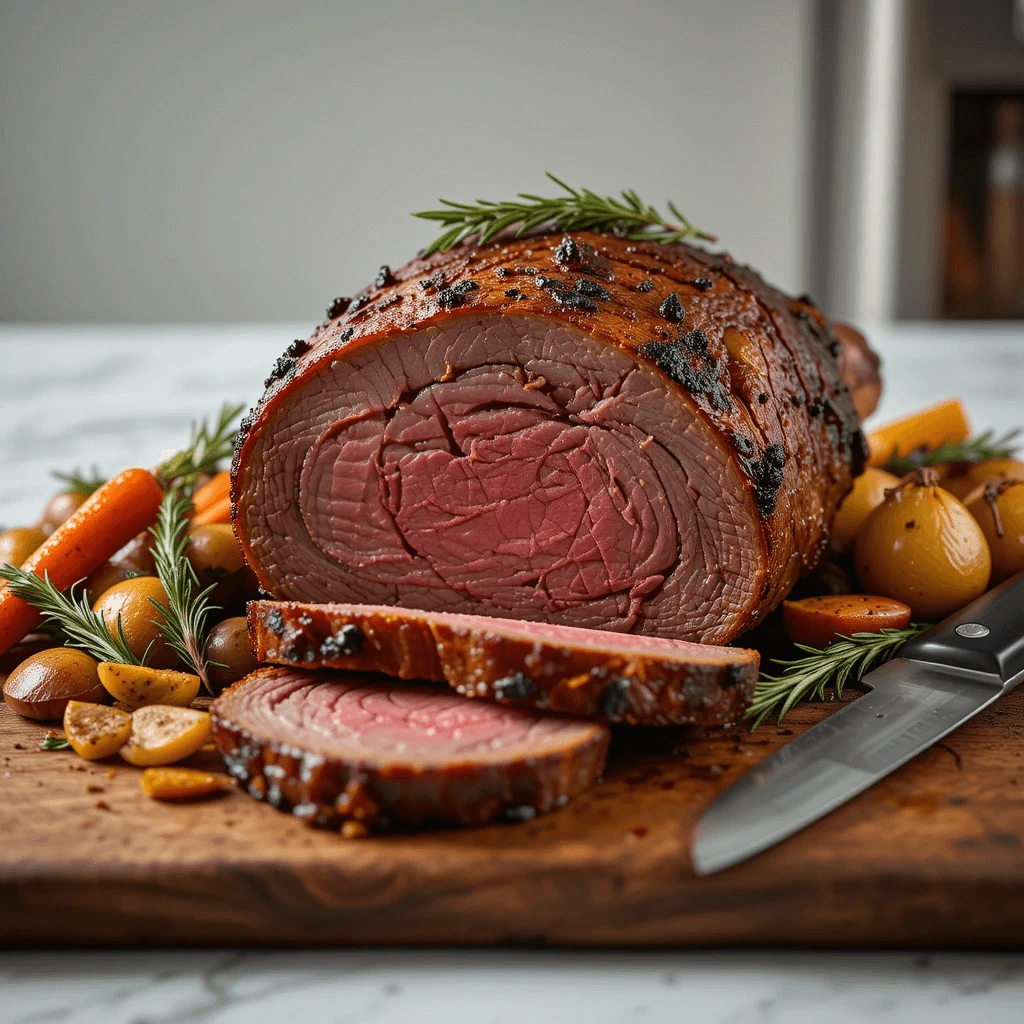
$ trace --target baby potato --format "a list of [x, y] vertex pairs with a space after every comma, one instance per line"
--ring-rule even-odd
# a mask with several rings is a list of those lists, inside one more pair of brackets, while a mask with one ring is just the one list
[[66, 738], [73, 749], [84, 759], [97, 760], [111, 756], [123, 747], [130, 737], [132, 730], [132, 715], [115, 708], [97, 704], [87, 703], [71, 700], [64, 711], [63, 726]]
[[121, 756], [129, 763], [141, 767], [168, 765], [187, 757], [199, 750], [209, 737], [212, 727], [209, 713], [186, 708], [168, 705], [147, 705], [136, 710], [131, 716], [131, 736], [120, 749]]
[[53, 497], [45, 508], [38, 527], [47, 536], [66, 521], [87, 500], [88, 495], [76, 492], [62, 492]]
[[221, 689], [235, 682], [256, 669], [258, 664], [252, 652], [249, 639], [246, 617], [233, 617], [223, 620], [211, 629], [208, 637], [206, 652], [209, 663], [208, 674], [211, 682], [216, 688]]
[[885, 490], [897, 487], [900, 478], [884, 470], [874, 467], [867, 467], [862, 474], [855, 479], [853, 488], [843, 501], [834, 517], [831, 534], [832, 551], [842, 552], [848, 549], [853, 543], [858, 531], [870, 513], [885, 500]]
[[86, 578], [86, 594], [90, 604], [94, 603], [108, 590], [120, 583], [137, 576], [155, 576], [156, 572], [151, 550], [153, 538], [149, 531], [144, 531], [130, 541]]
[[18, 567], [39, 547], [45, 542], [46, 536], [41, 529], [33, 527], [23, 527], [10, 529], [0, 534], [0, 564], [9, 564]]
[[166, 608], [167, 596], [162, 585], [156, 577], [137, 577], [118, 584], [106, 591], [93, 606], [93, 610], [102, 615], [108, 631], [116, 638], [118, 614], [129, 649], [137, 658], [144, 658], [149, 667], [170, 668], [177, 664], [178, 656], [161, 635], [157, 622], [161, 621], [161, 612], [151, 604], [150, 598]]
[[98, 665], [98, 677], [106, 691], [118, 701], [133, 708], [154, 704], [161, 704], [187, 707], [198, 695], [201, 681], [199, 676], [190, 673], [149, 667], [103, 662]]
[[974, 463], [953, 463], [943, 468], [940, 485], [962, 501], [980, 486], [988, 481], [1015, 478], [1024, 479], [1024, 462], [1011, 458], [1000, 458]]
[[243, 569], [244, 561], [240, 546], [231, 526], [225, 523], [199, 525], [190, 530], [186, 554], [200, 580], [206, 578], [218, 579]]
[[84, 652], [71, 648], [52, 648], [32, 655], [20, 663], [8, 676], [3, 686], [4, 698], [11, 708], [22, 716], [42, 721], [61, 720], [70, 700], [89, 703], [106, 703], [109, 697], [99, 681], [96, 661]]
[[1019, 480], [1009, 479], [991, 481], [976, 489], [965, 501], [966, 506], [981, 527], [990, 548], [992, 559], [992, 584], [998, 584], [1024, 569], [1024, 472]]
[[205, 797], [231, 788], [232, 782], [226, 775], [185, 768], [158, 767], [144, 769], [140, 779], [140, 784], [144, 793], [151, 798], [169, 801], [180, 801]]
[[990, 550], [980, 526], [960, 501], [937, 485], [938, 474], [932, 469], [921, 469], [903, 478], [897, 488], [889, 491], [884, 502], [871, 512], [858, 533], [855, 545], [855, 569], [864, 588], [872, 593], [890, 597], [909, 605], [916, 621], [938, 621], [982, 594], [988, 585], [991, 568]]

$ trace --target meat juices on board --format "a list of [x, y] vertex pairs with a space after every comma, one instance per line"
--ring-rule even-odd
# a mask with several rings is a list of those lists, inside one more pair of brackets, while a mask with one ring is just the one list
[[391, 272], [353, 302], [335, 301], [330, 321], [278, 361], [265, 394], [242, 434], [234, 469], [235, 524], [247, 558], [266, 589], [280, 599], [380, 604], [508, 617], [723, 644], [758, 622], [822, 556], [832, 517], [864, 455], [855, 412], [837, 366], [840, 344], [824, 317], [805, 299], [789, 299], [726, 258], [681, 245], [657, 245], [576, 232], [458, 248]]

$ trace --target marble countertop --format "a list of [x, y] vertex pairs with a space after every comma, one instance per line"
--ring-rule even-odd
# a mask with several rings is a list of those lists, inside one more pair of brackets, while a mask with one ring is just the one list
[[[360, 1024], [418, 1021], [451, 1024], [531, 1024], [583, 1020], [594, 1023], [699, 1021], [731, 1024], [903, 1022], [1020, 1021], [1024, 1004], [1024, 955], [666, 951], [645, 952], [357, 950], [276, 952], [272, 951], [10, 952], [0, 958], [0, 1022], [6, 1024], [168, 1024], [180, 1021], [238, 1024], [285, 1019]], [[7, 527], [32, 521], [56, 487], [50, 471], [97, 468], [105, 475], [132, 464], [151, 465], [185, 442], [191, 420], [215, 412], [222, 401], [253, 402], [271, 365], [291, 339], [309, 333], [302, 325], [200, 326], [7, 326], [0, 327], [5, 393], [0, 428], [0, 520]], [[878, 419], [890, 418], [954, 393], [964, 398], [976, 428], [1005, 430], [1024, 423], [1024, 326], [907, 324], [879, 326], [868, 333], [885, 360], [887, 388]]]

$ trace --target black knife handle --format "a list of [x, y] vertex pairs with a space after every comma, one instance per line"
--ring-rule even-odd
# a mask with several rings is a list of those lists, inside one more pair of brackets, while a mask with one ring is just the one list
[[899, 657], [981, 672], [996, 676], [1004, 683], [1024, 671], [1024, 573], [1023, 571], [987, 593], [925, 633], [905, 644], [898, 652]]

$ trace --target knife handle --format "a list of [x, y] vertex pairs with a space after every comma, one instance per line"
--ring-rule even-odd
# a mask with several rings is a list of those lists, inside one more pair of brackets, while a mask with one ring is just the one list
[[905, 644], [898, 652], [898, 657], [979, 672], [998, 677], [1005, 684], [1024, 672], [1024, 571], [1011, 578], [946, 619], [938, 625]]

